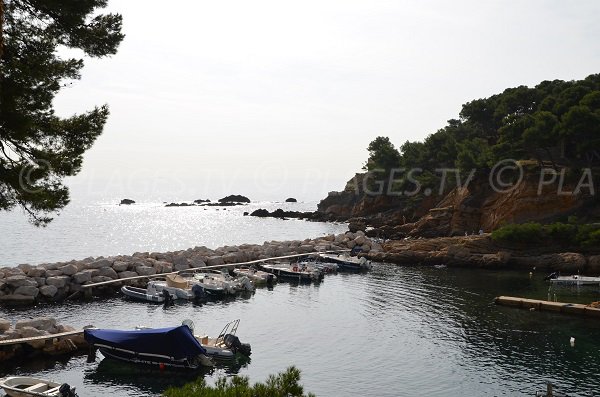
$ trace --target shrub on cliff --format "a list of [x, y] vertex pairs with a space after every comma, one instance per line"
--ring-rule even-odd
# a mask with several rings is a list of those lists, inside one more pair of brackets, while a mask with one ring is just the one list
[[492, 232], [492, 239], [499, 242], [528, 244], [544, 242], [562, 246], [568, 246], [576, 248], [591, 248], [600, 247], [600, 225], [596, 224], [581, 224], [579, 225], [557, 222], [550, 224], [542, 225], [538, 223], [512, 224], [504, 226]]
[[299, 384], [300, 376], [300, 371], [293, 366], [275, 376], [271, 374], [265, 383], [257, 383], [253, 386], [250, 385], [248, 377], [240, 376], [235, 376], [229, 379], [222, 377], [218, 379], [214, 387], [207, 385], [203, 377], [193, 382], [185, 385], [179, 388], [169, 388], [164, 392], [164, 396], [169, 397], [193, 397], [197, 396], [208, 397], [279, 397], [283, 396], [296, 397], [316, 397], [311, 393], [304, 395], [303, 387]]
[[544, 233], [542, 227], [539, 223], [526, 223], [524, 224], [510, 224], [502, 227], [492, 232], [492, 240], [497, 241], [515, 243], [537, 243], [542, 241], [544, 237]]

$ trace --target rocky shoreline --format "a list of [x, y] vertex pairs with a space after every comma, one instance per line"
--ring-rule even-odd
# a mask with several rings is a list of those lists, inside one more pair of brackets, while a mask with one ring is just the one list
[[[37, 265], [21, 264], [15, 267], [0, 267], [0, 304], [19, 304], [32, 305], [39, 302], [55, 302], [83, 295], [83, 285], [138, 276], [147, 276], [210, 266], [238, 263], [275, 257], [322, 251], [347, 250], [359, 246], [364, 253], [382, 250], [382, 246], [365, 236], [364, 232], [359, 231], [302, 240], [264, 242], [262, 245], [256, 244], [245, 244], [237, 246], [228, 246], [212, 249], [202, 246], [179, 251], [165, 252], [138, 252], [131, 255], [120, 255], [108, 257], [87, 258], [65, 262], [47, 263]], [[123, 283], [116, 283], [105, 286], [94, 288], [94, 293], [111, 293], [120, 288]], [[144, 279], [128, 281], [127, 284], [136, 284]]]
[[367, 256], [374, 261], [394, 263], [400, 265], [444, 265], [452, 267], [465, 267], [495, 269], [513, 269], [529, 271], [535, 270], [558, 271], [591, 275], [600, 274], [600, 253], [590, 252], [573, 252], [550, 246], [533, 247], [513, 245], [505, 245], [494, 242], [489, 234], [457, 237], [422, 238], [403, 240], [391, 240], [384, 244], [382, 251], [368, 253]]
[[[84, 339], [81, 333], [65, 336], [59, 336], [42, 340], [30, 340], [26, 342], [5, 345], [0, 348], [0, 362], [23, 356], [28, 356], [45, 355], [52, 356], [66, 354], [80, 351], [88, 347], [87, 343]], [[0, 341], [4, 342], [24, 338], [47, 337], [75, 331], [75, 328], [67, 325], [58, 324], [56, 319], [48, 317], [41, 317], [16, 321], [14, 324], [8, 320], [0, 318]]]

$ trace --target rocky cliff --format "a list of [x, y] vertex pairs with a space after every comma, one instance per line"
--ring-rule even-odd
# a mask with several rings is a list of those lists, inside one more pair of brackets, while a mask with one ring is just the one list
[[581, 189], [579, 194], [572, 194], [576, 190], [577, 180], [566, 182], [560, 187], [558, 183], [541, 185], [539, 173], [529, 172], [524, 175], [521, 181], [512, 188], [502, 192], [491, 187], [488, 178], [480, 178], [461, 188], [454, 188], [442, 195], [432, 194], [421, 194], [410, 197], [367, 194], [361, 189], [363, 174], [358, 174], [349, 181], [342, 192], [330, 192], [328, 196], [319, 203], [318, 211], [330, 217], [351, 222], [351, 228], [358, 229], [369, 226], [374, 227], [368, 235], [390, 238], [402, 238], [408, 236], [437, 237], [473, 234], [481, 230], [489, 232], [505, 224], [532, 221], [549, 221], [575, 214], [593, 218], [597, 218], [600, 213], [600, 205], [590, 189]]

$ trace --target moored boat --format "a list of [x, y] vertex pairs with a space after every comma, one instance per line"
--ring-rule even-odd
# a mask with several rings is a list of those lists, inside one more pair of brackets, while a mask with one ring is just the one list
[[252, 266], [248, 268], [239, 268], [233, 269], [233, 273], [239, 276], [244, 276], [249, 278], [253, 283], [258, 284], [264, 284], [271, 285], [277, 282], [277, 278], [274, 274], [259, 270], [256, 267]]
[[552, 273], [552, 274], [545, 278], [548, 280], [554, 285], [579, 286], [600, 286], [600, 277], [595, 277], [575, 275], [565, 276], [561, 276], [556, 273]]
[[153, 287], [149, 285], [146, 289], [129, 286], [125, 286], [121, 287], [121, 292], [128, 297], [137, 300], [156, 303], [164, 303], [170, 296], [167, 291], [164, 292], [160, 291], [160, 292]]
[[207, 351], [200, 344], [188, 326], [183, 325], [178, 327], [126, 330], [98, 329], [84, 329], [84, 338], [93, 348], [97, 349], [106, 357], [133, 363], [177, 368], [197, 369], [203, 366], [212, 366], [212, 362], [207, 355]]
[[166, 276], [167, 286], [192, 291], [195, 285], [197, 285], [201, 287], [207, 295], [214, 297], [222, 297], [227, 295], [228, 293], [227, 289], [222, 284], [210, 279], [206, 279], [201, 275], [191, 275], [187, 276], [181, 275], [170, 274]]
[[365, 270], [370, 270], [372, 266], [371, 262], [364, 257], [360, 257], [360, 258], [347, 255], [348, 254], [319, 254], [319, 260], [326, 262], [331, 262], [337, 264], [339, 270], [352, 270], [356, 271]]
[[321, 271], [314, 269], [310, 269], [304, 266], [299, 266], [296, 264], [269, 264], [264, 263], [257, 265], [264, 271], [277, 275], [279, 278], [293, 281], [304, 282], [319, 281], [323, 279], [323, 274]]
[[75, 388], [72, 388], [66, 383], [61, 384], [56, 382], [32, 377], [18, 376], [13, 376], [0, 379], [0, 387], [5, 390], [6, 395], [13, 397], [29, 397], [33, 396], [46, 397], [76, 397]]

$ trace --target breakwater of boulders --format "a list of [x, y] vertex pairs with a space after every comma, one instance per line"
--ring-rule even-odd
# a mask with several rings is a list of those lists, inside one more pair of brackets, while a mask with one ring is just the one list
[[[75, 328], [67, 325], [59, 324], [56, 319], [49, 317], [41, 317], [37, 318], [24, 319], [13, 322], [6, 319], [0, 318], [0, 341], [8, 344], [0, 346], [0, 361], [6, 361], [21, 356], [44, 355], [58, 355], [76, 352], [86, 348], [88, 346], [83, 337], [82, 333], [60, 336], [60, 334], [75, 332]], [[16, 343], [9, 343], [13, 340], [21, 339], [22, 338], [39, 338]]]
[[[0, 267], [0, 304], [22, 304], [29, 305], [44, 301], [55, 302], [71, 298], [82, 297], [84, 290], [89, 291], [83, 285], [139, 276], [148, 276], [210, 266], [239, 263], [281, 256], [327, 251], [345, 250], [359, 248], [362, 253], [377, 252], [382, 250], [381, 246], [369, 238], [361, 231], [335, 235], [329, 235], [312, 239], [285, 241], [272, 241], [261, 244], [244, 244], [237, 246], [228, 246], [212, 249], [202, 246], [171, 252], [138, 252], [131, 255], [119, 255], [107, 257], [89, 257], [81, 260], [33, 265], [29, 264], [21, 264], [15, 267]], [[122, 283], [115, 283], [100, 287], [95, 287], [94, 292], [112, 292], [119, 289]], [[127, 284], [136, 284], [136, 280], [130, 280]], [[143, 284], [147, 280], [140, 280]]]

